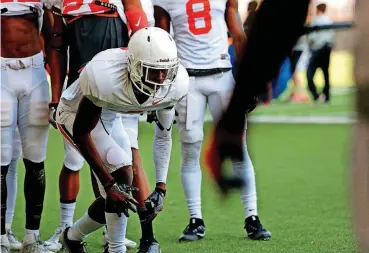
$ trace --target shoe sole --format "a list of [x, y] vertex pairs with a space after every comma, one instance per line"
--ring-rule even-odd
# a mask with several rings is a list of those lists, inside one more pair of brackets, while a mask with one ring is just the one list
[[192, 236], [187, 235], [183, 235], [179, 238], [179, 242], [184, 242], [197, 241], [203, 239], [205, 236], [205, 232], [204, 234], [190, 235]]
[[268, 241], [270, 240], [272, 235], [271, 234], [270, 232], [261, 232], [257, 234], [251, 238], [252, 237], [248, 237], [252, 240], [259, 240]]

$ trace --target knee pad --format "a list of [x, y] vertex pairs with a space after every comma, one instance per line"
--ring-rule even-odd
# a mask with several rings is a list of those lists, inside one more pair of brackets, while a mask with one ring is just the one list
[[199, 142], [193, 143], [181, 143], [181, 153], [182, 157], [181, 166], [181, 172], [194, 172], [200, 168], [199, 163], [200, 165], [200, 156], [202, 143], [200, 140]]
[[64, 165], [69, 169], [72, 171], [78, 171], [82, 168], [84, 163], [84, 159], [79, 152], [72, 147], [66, 140], [64, 140], [65, 144], [65, 146], [64, 153], [65, 151], [64, 158]]
[[200, 142], [202, 141], [204, 136], [202, 127], [198, 127], [195, 125], [190, 129], [188, 130], [184, 128], [178, 128], [181, 142], [185, 143], [189, 143], [189, 144], [193, 143]]
[[30, 143], [26, 141], [23, 145], [22, 143], [23, 149], [22, 148], [23, 153], [23, 158], [31, 161], [35, 163], [40, 163], [44, 161], [46, 157], [47, 145], [47, 138], [46, 136], [46, 141], [44, 141], [40, 138], [38, 141], [44, 143], [34, 143], [30, 144]]

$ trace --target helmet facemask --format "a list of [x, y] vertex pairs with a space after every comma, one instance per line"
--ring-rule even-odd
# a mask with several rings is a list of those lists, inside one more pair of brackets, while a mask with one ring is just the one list
[[[169, 92], [173, 83], [174, 83], [178, 72], [179, 63], [179, 59], [177, 58], [170, 60], [152, 63], [145, 61], [139, 60], [135, 60], [130, 57], [128, 59], [128, 65], [130, 74], [130, 78], [134, 86], [142, 93], [150, 97], [161, 99], [165, 98]], [[164, 90], [165, 88], [165, 92], [160, 92], [162, 95], [158, 95], [159, 91]]]

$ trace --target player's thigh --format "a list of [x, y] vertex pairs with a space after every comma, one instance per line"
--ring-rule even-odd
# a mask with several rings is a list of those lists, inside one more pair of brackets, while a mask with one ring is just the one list
[[206, 97], [196, 85], [196, 80], [194, 77], [190, 77], [190, 81], [189, 88], [187, 96], [182, 99], [175, 107], [176, 112], [176, 116], [177, 128], [179, 132], [181, 141], [187, 143], [194, 143], [203, 140], [203, 123], [205, 115], [207, 101]]
[[23, 157], [33, 162], [41, 162], [45, 160], [46, 156], [47, 143], [49, 130], [48, 115], [48, 105], [50, 96], [49, 93], [49, 87], [45, 70], [42, 63], [42, 65], [37, 66], [27, 69], [28, 72], [26, 76], [29, 78], [31, 89], [19, 100], [18, 115], [18, 127], [22, 142]]
[[111, 134], [112, 137], [119, 146], [123, 149], [131, 156], [131, 145], [130, 138], [123, 124], [121, 117], [120, 117], [115, 120]]
[[100, 120], [90, 134], [93, 142], [99, 154], [99, 155], [103, 162], [109, 173], [113, 172], [118, 169], [125, 166], [132, 165], [132, 155], [118, 145], [119, 144], [115, 141], [107, 130], [109, 127], [105, 125], [110, 124], [113, 126], [114, 122], [110, 123]]
[[231, 71], [229, 71], [221, 74], [213, 75], [206, 80], [206, 83], [209, 91], [208, 96], [208, 103], [211, 115], [215, 123], [217, 122], [222, 114], [228, 106], [233, 90], [235, 82]]
[[123, 126], [124, 126], [125, 131], [127, 134], [129, 138], [130, 143], [132, 148], [138, 149], [138, 133], [139, 119], [140, 115], [138, 114], [122, 114], [122, 118], [121, 116]]
[[17, 97], [10, 88], [11, 84], [10, 84], [7, 71], [5, 66], [4, 70], [2, 65], [1, 76], [1, 98], [0, 105], [1, 139], [1, 165], [4, 166], [10, 164], [12, 157], [12, 149], [17, 119], [17, 107], [18, 109], [17, 101]]
[[62, 135], [64, 140], [64, 165], [69, 169], [73, 171], [79, 171], [83, 167], [84, 159], [79, 152], [77, 147], [74, 143], [73, 138], [73, 126], [76, 114], [73, 110], [72, 110], [66, 105], [60, 102], [57, 109], [56, 115], [56, 119], [58, 130]]

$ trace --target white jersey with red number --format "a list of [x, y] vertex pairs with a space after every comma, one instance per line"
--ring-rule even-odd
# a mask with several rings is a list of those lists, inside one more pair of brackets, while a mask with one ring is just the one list
[[169, 14], [173, 25], [174, 38], [177, 44], [178, 51], [181, 61], [185, 68], [201, 69], [224, 68], [231, 67], [230, 57], [228, 53], [228, 45], [227, 26], [225, 20], [225, 12], [227, 0], [153, 0], [153, 4], [162, 8]]
[[[62, 13], [66, 15], [77, 16], [95, 14], [103, 13], [112, 10], [106, 7], [98, 5], [94, 3], [96, 0], [62, 0]], [[143, 9], [147, 16], [150, 25], [152, 26], [154, 25], [153, 6], [151, 0], [141, 0], [141, 4]], [[116, 6], [117, 8], [117, 12], [122, 19], [127, 25], [127, 20], [125, 16], [123, 7], [122, 0], [97, 0], [101, 2], [107, 2]]]
[[167, 89], [160, 88], [157, 93], [157, 97], [161, 97], [168, 93], [164, 99], [150, 98], [142, 104], [138, 103], [133, 92], [133, 85], [129, 78], [127, 66], [127, 53], [126, 49], [116, 48], [106, 50], [96, 55], [85, 67], [82, 71], [78, 80], [74, 83], [62, 93], [61, 101], [73, 111], [77, 111], [78, 106], [82, 96], [86, 97], [96, 105], [100, 107], [122, 113], [140, 113], [146, 111], [158, 110], [175, 105], [179, 100], [187, 94], [189, 82], [189, 78], [186, 70], [180, 65], [176, 79], [170, 89], [169, 94]]
[[38, 18], [39, 24], [39, 29], [41, 30], [43, 18], [43, 8], [44, 0], [0, 0], [0, 7], [2, 10], [4, 9], [8, 10], [0, 15], [7, 16], [15, 16], [33, 13], [32, 9], [36, 9], [38, 11], [39, 19]]

